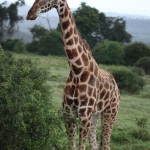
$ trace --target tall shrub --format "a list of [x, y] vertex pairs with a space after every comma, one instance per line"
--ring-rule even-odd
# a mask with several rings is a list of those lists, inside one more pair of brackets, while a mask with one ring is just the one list
[[38, 52], [43, 55], [47, 55], [51, 54], [52, 55], [56, 55], [60, 56], [65, 55], [64, 49], [63, 46], [62, 37], [60, 32], [56, 30], [53, 30], [48, 33], [48, 34], [41, 36], [38, 44]]
[[126, 65], [134, 65], [132, 64], [136, 63], [137, 60], [143, 57], [150, 57], [150, 48], [146, 45], [143, 43], [139, 42], [135, 42], [133, 43], [132, 43], [128, 45], [125, 46], [124, 50], [125, 54], [124, 58], [126, 63]]
[[139, 59], [135, 64], [135, 66], [139, 67], [140, 68], [145, 69], [143, 70], [147, 73], [145, 74], [150, 74], [150, 57], [143, 57]]
[[92, 53], [93, 53], [94, 58], [96, 59], [97, 63], [108, 64], [110, 65], [115, 64], [113, 65], [123, 64], [123, 54], [124, 56], [123, 48], [123, 44], [122, 44], [118, 42], [103, 40], [105, 41], [98, 42], [94, 48]]
[[135, 94], [140, 92], [140, 90], [142, 90], [145, 83], [143, 79], [135, 73], [133, 72], [121, 69], [122, 70], [116, 70], [112, 71], [112, 73], [117, 83], [120, 90], [123, 90], [129, 93]]
[[47, 86], [46, 82], [48, 78], [47, 72], [34, 66], [30, 60], [18, 59], [20, 60], [14, 60], [12, 56], [8, 53], [4, 53], [3, 49], [0, 46], [0, 145], [1, 149], [6, 150], [35, 150], [35, 149], [39, 150], [62, 149], [66, 150], [65, 142], [63, 141], [64, 137], [63, 126], [60, 114], [51, 112], [53, 106], [52, 105], [50, 88]]

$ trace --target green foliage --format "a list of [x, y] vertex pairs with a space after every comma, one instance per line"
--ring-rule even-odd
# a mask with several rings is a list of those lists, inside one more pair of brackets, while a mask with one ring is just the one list
[[14, 51], [18, 53], [22, 53], [26, 52], [25, 46], [23, 42], [20, 40], [15, 44], [14, 49]]
[[126, 23], [124, 19], [123, 21], [123, 18], [109, 17], [105, 17], [107, 16], [103, 13], [99, 13], [99, 15], [100, 29], [96, 32], [96, 36], [99, 37], [100, 40], [105, 39], [112, 41], [116, 41], [124, 43], [128, 43], [130, 42], [132, 37], [129, 33], [125, 31], [126, 27]]
[[140, 92], [140, 90], [142, 90], [145, 83], [144, 80], [135, 73], [130, 71], [124, 70], [116, 70], [112, 71], [112, 73], [117, 83], [120, 90], [123, 90], [129, 93], [135, 94]]
[[10, 51], [14, 51], [14, 48], [16, 44], [17, 43], [21, 40], [19, 39], [7, 39], [7, 40], [2, 42], [1, 44], [4, 50]]
[[47, 34], [43, 36], [41, 36], [38, 44], [38, 52], [43, 55], [49, 55], [47, 54], [56, 55], [60, 56], [65, 54], [64, 51], [62, 40], [62, 37], [60, 32], [56, 30], [53, 30], [51, 31]]
[[52, 105], [50, 88], [47, 86], [46, 82], [48, 78], [48, 72], [44, 70], [38, 68], [33, 65], [30, 60], [22, 59], [14, 60], [12, 56], [8, 53], [4, 53], [3, 49], [0, 46], [0, 130], [1, 128], [0, 135], [0, 141], [1, 149], [18, 150], [24, 149], [29, 150], [42, 149], [46, 150], [53, 149], [66, 150], [66, 147], [63, 129], [64, 127], [62, 121], [61, 113], [57, 112], [53, 113], [49, 110], [53, 107]]
[[[130, 42], [132, 37], [129, 33], [125, 31], [126, 27], [126, 22], [122, 19], [124, 18], [106, 17], [107, 16], [103, 13], [100, 13], [98, 10], [87, 5], [85, 4], [87, 3], [81, 3], [81, 5], [74, 13], [73, 12], [76, 23], [78, 29], [81, 34], [82, 37], [86, 39], [91, 48], [93, 48], [97, 42], [98, 42], [105, 39], [108, 40], [112, 41], [116, 41], [124, 43], [128, 43]], [[60, 30], [60, 25], [58, 25], [57, 29]]]
[[125, 52], [125, 56], [124, 58], [127, 65], [132, 65], [137, 62], [137, 60], [143, 57], [149, 57], [150, 55], [150, 48], [146, 45], [140, 42], [135, 42], [130, 44], [126, 46], [125, 46], [124, 50]]
[[74, 15], [74, 16], [76, 23], [78, 29], [81, 34], [81, 36], [87, 40], [88, 44], [92, 47], [94, 47], [95, 43], [97, 42], [96, 39], [93, 39], [92, 33], [97, 31], [100, 27], [99, 18], [99, 11], [95, 8], [89, 7], [91, 6], [85, 5], [87, 4], [83, 2], [79, 8], [73, 13]]
[[48, 30], [42, 26], [40, 25], [35, 25], [31, 28], [29, 28], [29, 29], [33, 36], [33, 40], [38, 39], [43, 35], [49, 32], [48, 31]]
[[26, 50], [29, 52], [33, 52], [34, 53], [38, 52], [38, 41], [33, 40], [31, 43], [27, 43], [26, 46]]
[[150, 75], [150, 57], [143, 57], [139, 59], [135, 64], [135, 66], [139, 67], [143, 69], [145, 70], [143, 71], [147, 72], [145, 73]]
[[15, 25], [20, 21], [23, 20], [23, 17], [18, 15], [18, 11], [17, 7], [20, 6], [24, 5], [25, 4], [24, 0], [17, 0], [16, 2], [12, 3], [8, 6], [7, 3], [7, 1], [4, 1], [4, 2], [0, 4], [0, 13], [1, 11], [0, 16], [0, 42], [4, 40], [4, 38], [5, 40], [7, 36], [11, 36], [14, 32]]
[[145, 75], [145, 71], [141, 68], [135, 67], [134, 66], [131, 70], [135, 73], [139, 75], [140, 76], [144, 76]]
[[133, 132], [134, 133], [132, 133], [135, 138], [140, 139], [144, 141], [146, 141], [150, 140], [150, 134], [147, 129], [148, 119], [144, 117], [145, 118], [136, 118], [136, 121], [135, 121], [138, 128], [138, 130]]
[[116, 65], [123, 64], [123, 54], [124, 56], [123, 48], [123, 44], [119, 43], [120, 42], [109, 41], [103, 40], [105, 41], [102, 41], [96, 44], [96, 45], [93, 50], [93, 55], [97, 62], [98, 63], [107, 64], [112, 65], [112, 64]]

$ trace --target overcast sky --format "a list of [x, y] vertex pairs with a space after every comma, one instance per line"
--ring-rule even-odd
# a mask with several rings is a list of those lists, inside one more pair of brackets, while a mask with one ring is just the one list
[[[81, 2], [86, 2], [86, 4], [96, 8], [100, 11], [103, 12], [115, 12], [119, 13], [134, 14], [141, 15], [150, 16], [150, 0], [67, 0], [70, 8], [78, 8], [80, 6]], [[25, 0], [27, 6], [28, 5], [32, 5], [34, 1], [35, 0]], [[16, 0], [8, 0], [8, 2], [13, 2]]]

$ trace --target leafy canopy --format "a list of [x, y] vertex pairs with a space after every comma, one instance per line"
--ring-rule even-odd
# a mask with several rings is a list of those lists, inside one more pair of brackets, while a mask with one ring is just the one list
[[10, 4], [11, 5], [7, 6], [7, 1], [4, 2], [0, 4], [0, 43], [3, 39], [4, 40], [9, 36], [11, 36], [14, 32], [15, 25], [20, 21], [23, 20], [23, 17], [18, 15], [18, 6], [23, 6], [25, 4], [24, 0], [19, 0], [15, 2]]

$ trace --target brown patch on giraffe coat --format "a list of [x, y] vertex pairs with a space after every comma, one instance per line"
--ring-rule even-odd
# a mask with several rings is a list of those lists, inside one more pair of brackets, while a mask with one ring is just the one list
[[83, 106], [87, 106], [88, 100], [88, 98], [83, 99], [85, 100], [80, 101], [80, 107]]
[[67, 21], [62, 22], [62, 26], [63, 30], [66, 30], [70, 24], [69, 20], [65, 20]]
[[84, 53], [83, 52], [82, 56], [81, 56], [85, 66], [88, 66], [89, 63], [87, 55]]
[[88, 71], [84, 71], [81, 76], [80, 81], [82, 82], [86, 82], [87, 81], [89, 76], [89, 72]]
[[92, 98], [90, 98], [89, 101], [88, 106], [93, 106], [95, 102], [96, 101]]
[[66, 97], [66, 101], [68, 105], [72, 105], [73, 101], [73, 100]]
[[73, 50], [72, 48], [72, 53], [73, 57], [77, 57], [78, 55], [77, 49], [75, 47]]
[[66, 18], [68, 15], [68, 11], [66, 7], [65, 9], [65, 12], [64, 13]]
[[66, 53], [67, 57], [71, 60], [73, 59], [72, 51], [67, 49], [66, 48]]
[[82, 63], [80, 59], [81, 58], [77, 59], [75, 63], [78, 65], [82, 65]]
[[81, 84], [78, 88], [80, 93], [81, 92], [82, 94], [82, 92], [86, 92], [87, 88], [87, 86], [88, 85], [84, 84], [82, 86]]
[[82, 69], [83, 68], [78, 68], [78, 67], [72, 64], [72, 68], [73, 72], [77, 75], [81, 73]]
[[67, 43], [66, 41], [66, 44], [72, 46], [74, 43], [73, 39], [70, 39], [70, 41], [69, 39]]
[[75, 88], [75, 86], [73, 85], [66, 85], [64, 89], [64, 93], [69, 95], [72, 96], [73, 96]]
[[106, 93], [106, 90], [104, 89], [103, 88], [100, 94], [100, 99], [103, 99]]
[[104, 106], [103, 107], [103, 103], [104, 102], [100, 101], [97, 103], [97, 107], [98, 111], [102, 110]]
[[79, 111], [79, 115], [82, 116], [87, 116], [85, 114], [86, 108], [80, 108]]
[[86, 98], [86, 94], [80, 96], [80, 100], [82, 100]]
[[92, 96], [93, 88], [89, 86], [88, 87], [88, 95], [91, 96]]
[[105, 89], [108, 89], [109, 87], [109, 86], [108, 82], [105, 82], [104, 85]]
[[93, 72], [93, 61], [91, 61], [90, 64], [90, 72]]
[[79, 44], [78, 49], [79, 53], [83, 52], [82, 51], [82, 49], [80, 45]]
[[93, 74], [91, 74], [90, 77], [88, 84], [92, 86], [96, 85], [95, 84], [95, 78]]
[[109, 99], [110, 92], [108, 91], [107, 91], [104, 97], [104, 101], [105, 100]]
[[100, 68], [96, 67], [95, 66], [94, 74], [97, 78], [98, 75], [98, 69]]
[[87, 109], [87, 116], [89, 116], [92, 112], [93, 109], [89, 107]]
[[76, 45], [78, 42], [78, 37], [75, 36], [74, 39]]
[[66, 33], [65, 38], [66, 39], [67, 39], [71, 36], [73, 32], [73, 28], [69, 28], [71, 29]]
[[78, 99], [74, 99], [74, 103], [77, 107], [79, 104], [79, 103]]

